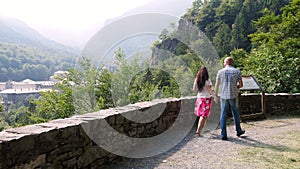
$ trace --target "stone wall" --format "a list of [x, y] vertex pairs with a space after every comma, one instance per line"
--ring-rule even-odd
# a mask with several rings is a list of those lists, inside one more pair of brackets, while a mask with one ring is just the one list
[[[15, 168], [51, 168], [55, 169], [66, 168], [96, 168], [117, 158], [119, 154], [123, 156], [129, 155], [133, 152], [128, 145], [137, 146], [141, 146], [144, 151], [147, 148], [145, 142], [135, 141], [139, 138], [157, 138], [153, 136], [161, 135], [175, 127], [179, 128], [174, 135], [180, 135], [180, 132], [188, 132], [194, 124], [189, 122], [195, 122], [196, 118], [193, 113], [195, 97], [188, 97], [179, 99], [170, 98], [157, 100], [130, 105], [76, 116], [70, 118], [54, 120], [46, 123], [39, 124], [10, 129], [0, 132], [0, 169]], [[299, 114], [300, 108], [300, 94], [266, 94], [265, 101], [267, 115], [288, 114], [291, 112], [295, 112]], [[244, 94], [240, 96], [241, 111], [241, 115], [246, 115], [262, 111], [261, 110], [260, 94]], [[157, 143], [152, 145], [154, 147], [163, 148], [159, 139]], [[126, 139], [126, 137], [137, 138], [132, 140]], [[126, 150], [126, 154], [122, 154], [122, 150]], [[146, 119], [150, 121], [142, 121]]]
[[[98, 112], [75, 116], [70, 118], [54, 120], [46, 123], [39, 124], [10, 129], [0, 132], [0, 169], [13, 168], [51, 168], [55, 169], [66, 168], [96, 168], [118, 157], [118, 156], [109, 152], [113, 151], [118, 152], [118, 148], [121, 150], [129, 145], [135, 145], [140, 143], [124, 139], [115, 140], [116, 136], [105, 124], [109, 124], [109, 126], [123, 135], [135, 138], [145, 138], [155, 136], [163, 132], [171, 127], [175, 120], [182, 119], [187, 117], [195, 120], [195, 116], [191, 113], [194, 107], [195, 97], [176, 99], [163, 99], [150, 102], [145, 102], [112, 109], [98, 111]], [[156, 112], [160, 114], [155, 115], [153, 121], [141, 121], [138, 123], [127, 119], [131, 119], [138, 121], [140, 117], [136, 114], [155, 114]], [[105, 146], [106, 150], [98, 145], [104, 143], [112, 143], [111, 147]], [[179, 120], [178, 126], [184, 126], [185, 121]], [[113, 145], [114, 141], [120, 143], [120, 145]], [[180, 112], [185, 116], [184, 118], [179, 116]], [[100, 135], [102, 137], [97, 140]]]
[[[300, 93], [295, 94], [277, 93], [275, 94], [265, 94], [265, 114], [268, 115], [281, 115], [296, 114], [300, 114]], [[243, 115], [257, 113], [262, 112], [261, 107], [262, 109], [261, 102], [261, 94], [242, 94], [240, 97], [240, 106], [241, 114]]]
[[266, 114], [271, 115], [281, 115], [296, 114], [300, 114], [300, 93], [294, 94], [278, 93], [276, 94], [266, 94]]
[[252, 93], [254, 94], [244, 94], [240, 95], [240, 100], [239, 98], [240, 104], [240, 113], [243, 115], [250, 115], [250, 114], [262, 112], [261, 107], [261, 96], [260, 94], [256, 94]]

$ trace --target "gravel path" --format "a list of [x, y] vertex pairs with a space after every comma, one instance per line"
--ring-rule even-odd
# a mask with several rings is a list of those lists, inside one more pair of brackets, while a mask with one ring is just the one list
[[[202, 137], [198, 138], [194, 136], [195, 129], [192, 130], [186, 138], [179, 143], [176, 147], [165, 153], [153, 157], [140, 159], [120, 158], [103, 168], [116, 169], [192, 169], [210, 169], [221, 168], [228, 169], [241, 168], [246, 169], [263, 168], [267, 168], [258, 163], [248, 162], [240, 157], [241, 152], [245, 149], [260, 147], [267, 148], [271, 147], [276, 148], [279, 144], [277, 136], [282, 136], [289, 132], [300, 132], [300, 117], [292, 117], [271, 117], [267, 119], [259, 121], [252, 121], [244, 122], [240, 125], [247, 131], [242, 137], [236, 137], [235, 128], [231, 121], [227, 128], [228, 136], [228, 140], [224, 141], [220, 139], [220, 129], [217, 129], [209, 133], [204, 134]], [[300, 164], [299, 160], [296, 164]]]

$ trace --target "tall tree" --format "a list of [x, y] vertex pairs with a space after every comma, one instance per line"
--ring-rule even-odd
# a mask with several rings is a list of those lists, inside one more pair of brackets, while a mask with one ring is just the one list
[[217, 51], [220, 56], [223, 56], [228, 53], [234, 49], [228, 44], [230, 44], [231, 36], [231, 32], [230, 28], [227, 24], [223, 23], [218, 29], [213, 39], [213, 43]]
[[300, 0], [293, 0], [290, 4], [282, 8], [282, 15], [275, 15], [274, 12], [270, 12], [261, 18], [255, 23], [257, 27], [258, 31], [250, 36], [256, 47], [252, 50], [250, 55], [245, 60], [244, 66], [246, 64], [245, 71], [249, 74], [253, 74], [260, 80], [268, 92], [300, 92], [300, 62], [299, 58], [300, 52]]
[[230, 26], [234, 23], [234, 19], [232, 18], [236, 18], [236, 17], [239, 13], [243, 5], [243, 1], [245, 0], [223, 0], [219, 7], [217, 8], [216, 9], [216, 17], [224, 23]]

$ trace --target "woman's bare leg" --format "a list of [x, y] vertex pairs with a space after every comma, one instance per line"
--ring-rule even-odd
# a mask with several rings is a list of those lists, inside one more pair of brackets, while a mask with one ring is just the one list
[[206, 122], [206, 118], [201, 116], [199, 119], [198, 126], [196, 131], [196, 135], [197, 134], [200, 136], [202, 128], [203, 128]]

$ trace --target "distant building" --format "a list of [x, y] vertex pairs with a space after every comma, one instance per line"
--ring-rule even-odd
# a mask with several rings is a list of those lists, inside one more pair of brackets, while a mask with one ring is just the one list
[[2, 91], [8, 89], [50, 89], [48, 88], [52, 89], [54, 87], [55, 83], [54, 81], [33, 81], [29, 79], [26, 79], [20, 82], [10, 81], [4, 82], [0, 82], [0, 91]]
[[6, 82], [0, 82], [0, 91], [2, 91], [6, 89]]
[[[0, 82], [0, 96], [7, 109], [8, 109], [11, 104], [13, 104], [17, 106], [17, 107], [22, 104], [23, 105], [28, 106], [28, 98], [31, 97], [37, 98], [39, 97], [41, 92], [52, 90], [57, 82], [57, 79], [56, 81], [52, 80], [48, 81], [33, 81], [29, 79], [26, 79], [20, 82], [10, 81], [4, 82]], [[66, 72], [64, 71], [59, 71], [53, 76], [63, 76]]]
[[20, 105], [29, 106], [28, 99], [28, 98], [32, 97], [33, 98], [37, 98], [39, 97], [41, 92], [45, 92], [53, 89], [7, 89], [0, 92], [0, 96], [3, 100], [3, 102], [5, 105], [7, 109], [13, 104], [17, 107]]
[[57, 79], [57, 77], [62, 78], [63, 78], [68, 74], [70, 73], [67, 71], [56, 71], [53, 76], [50, 77], [50, 81], [56, 82], [60, 81]]
[[1, 83], [1, 88], [0, 86], [1, 91], [8, 89], [16, 89], [31, 88], [35, 88], [36, 85], [33, 83], [31, 82], [34, 82], [29, 80], [29, 79], [27, 79], [21, 82], [10, 81], [4, 82]]

